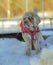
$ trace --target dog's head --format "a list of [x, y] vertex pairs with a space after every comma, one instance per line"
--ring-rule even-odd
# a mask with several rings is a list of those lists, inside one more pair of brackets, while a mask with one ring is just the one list
[[40, 20], [39, 16], [35, 14], [32, 12], [26, 12], [23, 16], [22, 20], [24, 25], [30, 29], [32, 30], [37, 27], [37, 26], [40, 22]]

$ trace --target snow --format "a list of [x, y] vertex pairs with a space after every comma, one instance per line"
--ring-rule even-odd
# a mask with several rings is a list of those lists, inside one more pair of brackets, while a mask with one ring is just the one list
[[46, 47], [42, 49], [41, 53], [40, 54], [39, 58], [35, 57], [33, 57], [30, 61], [30, 65], [53, 65], [53, 36], [48, 37], [46, 40], [45, 40], [48, 46], [47, 45], [47, 49]]
[[53, 65], [53, 45], [48, 48], [44, 48], [41, 53], [40, 56], [40, 58], [35, 58], [35, 57], [30, 60], [30, 64], [33, 65]]
[[25, 53], [26, 48], [25, 50], [26, 45], [25, 42], [22, 42], [14, 38], [4, 38], [2, 39], [1, 37], [0, 42], [0, 65], [30, 65], [30, 59], [34, 57], [38, 57], [40, 56], [36, 55], [34, 51], [31, 51], [32, 55], [31, 53], [31, 56], [26, 56]]
[[[26, 43], [18, 40], [15, 38], [0, 38], [0, 65], [35, 65], [35, 63], [38, 65], [40, 65], [36, 62], [38, 61], [39, 63], [39, 60], [41, 53], [37, 55], [36, 53], [35, 55], [35, 51], [31, 51], [31, 55], [30, 56], [26, 56], [25, 54], [26, 48]], [[50, 37], [44, 41], [46, 41], [50, 44], [48, 45], [51, 46], [53, 39], [53, 37]], [[52, 47], [53, 49], [53, 46]], [[49, 46], [49, 48], [50, 48], [50, 47]], [[41, 52], [42, 52], [42, 51], [41, 50]]]
[[5, 39], [0, 39], [0, 65], [29, 65], [29, 61], [28, 63], [29, 58], [25, 56], [24, 50], [25, 52], [25, 46], [24, 45], [26, 44], [19, 41], [16, 40], [18, 39], [12, 38], [8, 39], [10, 38], [3, 38]]
[[20, 29], [21, 31], [19, 24], [21, 23], [17, 21], [0, 21], [0, 34], [4, 34], [9, 33], [7, 34], [12, 33], [16, 33], [20, 32]]
[[[9, 34], [9, 33], [18, 33], [18, 32], [21, 32], [20, 23], [21, 21], [6, 21], [4, 20], [4, 21], [0, 21], [0, 34], [7, 34], [8, 33]], [[42, 29], [53, 29], [53, 22], [52, 22], [53, 20], [51, 21], [48, 19], [47, 20], [44, 20], [45, 21], [41, 20], [41, 23], [39, 24], [40, 30], [42, 30]], [[45, 33], [45, 31], [41, 31], [42, 32], [42, 35], [46, 35], [47, 34], [47, 35], [53, 35], [53, 31], [51, 30], [51, 32], [50, 31], [47, 31], [47, 33]], [[49, 32], [50, 32], [50, 33]], [[48, 34], [47, 33], [48, 33]]]

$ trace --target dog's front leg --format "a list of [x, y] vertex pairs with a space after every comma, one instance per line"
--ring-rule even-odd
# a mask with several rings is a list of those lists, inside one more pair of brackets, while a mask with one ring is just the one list
[[31, 53], [31, 43], [32, 42], [28, 41], [26, 43], [26, 55], [30, 55]]
[[40, 46], [37, 40], [35, 40], [33, 44], [34, 44], [36, 54], [37, 52], [37, 55], [40, 51]]
[[38, 32], [35, 36], [35, 40], [33, 42], [35, 48], [35, 52], [38, 54], [40, 51], [39, 39], [39, 34]]
[[24, 39], [24, 40], [26, 43], [26, 55], [30, 55], [31, 53], [31, 36], [27, 33], [23, 33], [22, 35]]

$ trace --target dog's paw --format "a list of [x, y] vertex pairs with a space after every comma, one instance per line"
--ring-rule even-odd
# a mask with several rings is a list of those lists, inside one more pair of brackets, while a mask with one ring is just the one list
[[40, 52], [40, 50], [36, 51], [36, 54], [39, 54]]
[[31, 54], [31, 52], [26, 52], [25, 54], [28, 56], [32, 55]]

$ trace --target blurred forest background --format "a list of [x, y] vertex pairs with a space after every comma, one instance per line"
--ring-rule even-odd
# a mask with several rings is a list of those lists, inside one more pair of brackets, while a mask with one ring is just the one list
[[[25, 11], [26, 13], [26, 0], [0, 0], [0, 18], [7, 17], [8, 17], [8, 13], [10, 13], [10, 17], [21, 16]], [[38, 11], [42, 12], [42, 0], [28, 0], [28, 10], [31, 11], [35, 8], [39, 9], [38, 10]], [[44, 11], [52, 11], [53, 13], [53, 0], [44, 0]]]

